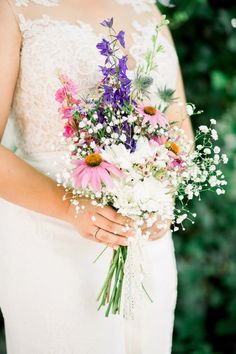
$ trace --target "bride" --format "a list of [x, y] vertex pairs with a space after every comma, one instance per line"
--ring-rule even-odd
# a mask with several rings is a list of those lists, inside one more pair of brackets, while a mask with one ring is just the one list
[[[148, 259], [147, 280], [155, 303], [146, 303], [139, 320], [126, 320], [119, 316], [104, 317], [103, 312], [97, 312], [95, 299], [111, 258], [112, 249], [127, 244], [127, 237], [132, 236], [132, 230], [125, 232], [123, 226], [126, 220], [110, 208], [96, 209], [85, 199], [86, 209], [75, 220], [73, 206], [62, 200], [65, 191], [55, 183], [55, 175], [63, 163], [62, 157], [65, 149], [58, 136], [63, 127], [54, 98], [55, 91], [59, 86], [57, 71], [65, 73], [79, 85], [80, 92], [86, 93], [95, 85], [99, 78], [98, 66], [101, 59], [96, 46], [103, 29], [99, 24], [103, 19], [114, 16], [115, 27], [126, 31], [130, 75], [143, 57], [156, 24], [160, 21], [160, 14], [152, 0], [0, 0], [0, 137], [8, 138], [7, 119], [10, 114], [14, 124], [16, 153], [0, 144], [0, 306], [4, 319], [8, 354], [166, 354], [171, 353], [174, 312], [176, 301], [177, 277], [172, 235], [168, 230], [157, 231], [154, 225], [151, 231], [151, 239], [147, 245]], [[170, 120], [179, 121], [186, 117], [184, 106], [185, 100], [183, 86], [177, 58], [169, 31], [166, 27], [159, 38], [165, 51], [158, 56], [158, 72], [154, 75], [155, 89], [151, 94], [157, 105], [159, 100], [155, 95], [157, 88], [166, 86], [176, 90], [175, 96], [180, 100], [172, 105], [167, 114]], [[110, 245], [109, 250], [95, 266], [92, 262], [104, 245]], [[189, 120], [185, 119], [182, 125], [190, 139], [192, 134]]]

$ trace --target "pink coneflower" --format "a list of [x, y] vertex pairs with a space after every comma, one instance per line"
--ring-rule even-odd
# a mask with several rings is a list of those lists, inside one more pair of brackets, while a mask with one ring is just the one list
[[148, 122], [153, 126], [159, 125], [161, 127], [165, 127], [167, 123], [167, 121], [165, 116], [161, 111], [156, 108], [152, 106], [142, 104], [137, 107], [138, 112], [144, 117], [144, 123]]
[[151, 143], [159, 145], [165, 145], [168, 140], [168, 138], [164, 136], [154, 136], [156, 137], [152, 137], [150, 141], [151, 141]]
[[118, 177], [122, 176], [122, 173], [120, 169], [108, 162], [103, 160], [100, 154], [96, 153], [91, 153], [93, 154], [88, 155], [85, 159], [72, 162], [77, 166], [73, 172], [73, 176], [74, 180], [76, 186], [84, 188], [90, 186], [94, 192], [100, 192], [102, 187], [102, 183], [112, 188], [113, 184], [111, 174]]

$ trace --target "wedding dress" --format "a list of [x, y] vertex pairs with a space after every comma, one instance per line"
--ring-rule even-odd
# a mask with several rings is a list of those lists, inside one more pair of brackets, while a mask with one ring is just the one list
[[[145, 301], [140, 320], [123, 319], [122, 315], [105, 318], [103, 311], [97, 311], [96, 295], [102, 284], [112, 255], [112, 251], [107, 251], [97, 263], [92, 263], [103, 247], [80, 236], [73, 227], [63, 221], [34, 212], [0, 199], [0, 305], [4, 318], [8, 354], [166, 354], [171, 353], [173, 327], [177, 288], [177, 274], [172, 235], [168, 233], [160, 239], [146, 244], [147, 259], [145, 283], [154, 301]], [[58, 72], [64, 72], [77, 83], [81, 93], [85, 94], [100, 78], [98, 66], [103, 60], [95, 46], [103, 30], [92, 11], [86, 18], [67, 4], [67, 0], [0, 0], [8, 1], [9, 9], [17, 22], [22, 35], [22, 44], [20, 62], [20, 70], [13, 100], [11, 113], [16, 137], [17, 155], [53, 179], [64, 163], [62, 157], [66, 148], [59, 136], [63, 124], [58, 113], [58, 106], [54, 98], [55, 91], [59, 87]], [[135, 66], [142, 61], [156, 24], [153, 0], [110, 0], [108, 12], [100, 21], [113, 14], [116, 29], [125, 29], [129, 40], [127, 45], [131, 61], [130, 77]], [[177, 57], [174, 49], [165, 36], [161, 35], [159, 39], [165, 51], [158, 56], [158, 72], [153, 75], [155, 84], [152, 94], [154, 98], [157, 87], [175, 88], [177, 67]]]

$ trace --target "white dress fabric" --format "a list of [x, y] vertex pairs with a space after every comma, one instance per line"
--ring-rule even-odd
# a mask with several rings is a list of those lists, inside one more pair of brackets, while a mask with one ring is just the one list
[[[122, 315], [105, 318], [103, 310], [97, 311], [96, 296], [104, 280], [113, 251], [107, 251], [97, 263], [92, 263], [103, 247], [80, 236], [71, 225], [57, 219], [34, 212], [0, 199], [0, 306], [4, 317], [8, 354], [171, 354], [173, 328], [177, 289], [177, 273], [172, 235], [168, 233], [159, 240], [148, 242], [146, 248], [147, 258], [145, 283], [154, 301], [153, 305], [146, 300], [139, 320], [125, 320]], [[12, 105], [12, 118], [16, 135], [17, 154], [36, 168], [53, 178], [63, 165], [62, 157], [66, 148], [59, 137], [63, 124], [58, 113], [58, 106], [54, 98], [55, 91], [59, 87], [58, 73], [63, 72], [76, 81], [83, 94], [95, 85], [100, 76], [98, 66], [103, 60], [95, 46], [101, 36], [93, 25], [78, 18], [77, 22], [67, 17], [66, 0], [3, 0], [8, 2], [18, 22], [22, 35], [22, 43], [19, 75]], [[114, 4], [114, 17], [121, 7], [132, 13], [130, 37], [132, 42], [128, 47], [130, 56], [137, 64], [142, 61], [157, 21], [151, 17], [153, 0], [112, 0]], [[168, 87], [175, 88], [177, 61], [175, 50], [164, 36], [160, 36], [160, 40], [165, 50], [158, 58], [158, 72], [154, 76], [155, 85], [152, 94], [154, 100], [156, 87]]]

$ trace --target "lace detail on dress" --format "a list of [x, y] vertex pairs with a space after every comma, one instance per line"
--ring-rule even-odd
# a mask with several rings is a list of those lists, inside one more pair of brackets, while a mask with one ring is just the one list
[[93, 29], [91, 25], [88, 24], [78, 20], [77, 20], [74, 25], [67, 21], [59, 20], [55, 20], [53, 19], [49, 16], [44, 14], [40, 18], [32, 20], [28, 19], [25, 18], [23, 14], [19, 14], [18, 16], [19, 20], [19, 26], [21, 31], [24, 38], [28, 38], [33, 36], [37, 36], [38, 34], [42, 33], [43, 28], [45, 28], [49, 26], [64, 26], [68, 27], [68, 26], [73, 28], [75, 27], [79, 28], [87, 33], [88, 32], [93, 33]]
[[118, 3], [122, 5], [127, 4], [132, 6], [137, 13], [146, 12], [148, 11], [149, 13], [151, 10], [151, 5], [154, 4], [155, 4], [155, 0], [117, 0]]
[[[163, 49], [157, 56], [156, 59], [157, 70], [151, 74], [154, 80], [151, 92], [151, 99], [154, 100], [153, 104], [159, 104], [157, 94], [158, 88], [163, 88], [165, 87], [175, 89], [176, 84], [177, 70], [178, 59], [174, 48], [169, 42], [163, 34], [159, 33], [159, 42]], [[152, 36], [155, 30], [156, 25], [156, 21], [154, 19], [149, 21], [144, 25], [137, 21], [133, 21], [133, 26], [135, 30], [132, 34], [133, 44], [130, 48], [129, 52], [135, 60], [138, 66], [140, 64], [145, 64], [145, 56], [147, 48], [151, 46]]]
[[91, 26], [79, 21], [75, 24], [71, 24], [65, 21], [52, 20], [49, 16], [44, 15], [40, 18], [35, 20], [27, 20], [22, 14], [18, 16], [23, 37], [23, 44], [21, 54], [21, 66], [13, 102], [13, 112], [15, 116], [16, 128], [18, 137], [17, 145], [25, 152], [29, 154], [37, 152], [42, 152], [56, 150], [65, 150], [65, 146], [61, 142], [59, 136], [63, 129], [63, 123], [58, 112], [58, 105], [54, 98], [56, 91], [60, 85], [58, 78], [58, 72], [65, 73], [77, 83], [81, 95], [87, 94], [97, 83], [101, 76], [97, 65], [102, 64], [103, 60], [96, 47], [99, 37], [93, 30]]
[[24, 6], [24, 7], [28, 6], [30, 2], [34, 3], [38, 5], [49, 6], [47, 7], [53, 6], [57, 6], [58, 4], [58, 0], [15, 0], [16, 6], [19, 7]]

